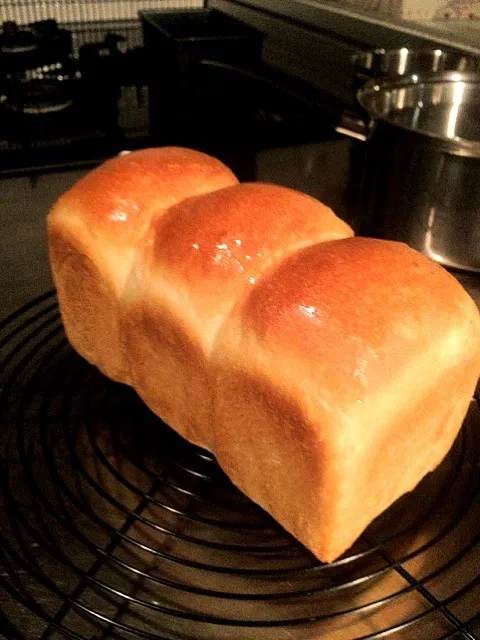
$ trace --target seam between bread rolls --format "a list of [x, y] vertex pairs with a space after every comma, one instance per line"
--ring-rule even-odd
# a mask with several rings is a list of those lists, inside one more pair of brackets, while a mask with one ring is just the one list
[[[168, 210], [160, 219], [152, 221], [151, 228], [139, 246], [122, 300], [125, 351], [134, 357], [130, 367], [135, 388], [146, 404], [166, 422], [174, 423], [182, 435], [199, 445], [210, 448], [208, 435], [213, 391], [208, 371], [208, 364], [215, 337], [234, 304], [273, 266], [287, 255], [322, 239], [326, 241], [354, 234], [350, 227], [336, 217], [332, 210], [309, 196], [276, 185], [245, 183], [186, 199]], [[189, 370], [188, 381], [178, 399], [167, 407], [163, 390], [155, 391], [156, 381], [170, 389], [171, 378], [184, 378], [171, 358], [173, 350], [179, 363]], [[259, 216], [266, 207], [271, 207], [266, 221], [252, 217], [252, 208], [258, 208], [259, 198], [262, 205]], [[199, 401], [184, 400], [192, 396], [196, 383]], [[235, 237], [230, 237], [232, 224], [236, 224]], [[304, 225], [301, 229], [292, 225], [292, 220]], [[175, 326], [175, 336], [170, 336], [170, 328]], [[223, 296], [218, 298], [218, 290], [223, 288]], [[271, 234], [276, 240], [272, 246]], [[214, 216], [217, 209], [222, 214]]]

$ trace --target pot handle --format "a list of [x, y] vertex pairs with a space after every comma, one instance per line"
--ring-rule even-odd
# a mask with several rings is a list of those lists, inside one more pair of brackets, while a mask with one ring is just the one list
[[317, 96], [312, 94], [302, 85], [301, 87], [280, 71], [264, 65], [259, 68], [243, 66], [206, 59], [199, 60], [199, 66], [236, 73], [241, 76], [269, 87], [273, 90], [300, 101], [305, 105], [322, 114], [330, 121], [330, 125], [338, 134], [365, 142], [369, 137], [372, 130], [372, 122], [368, 123], [360, 117], [358, 113], [344, 109], [338, 121], [338, 113], [320, 104]]
[[344, 110], [337, 125], [335, 127], [335, 131], [340, 134], [363, 142], [366, 142], [370, 135], [371, 129], [367, 123], [355, 113], [345, 110]]

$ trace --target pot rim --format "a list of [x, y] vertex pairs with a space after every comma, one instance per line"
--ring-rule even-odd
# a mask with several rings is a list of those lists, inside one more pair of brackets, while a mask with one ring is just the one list
[[480, 73], [451, 71], [432, 75], [411, 74], [394, 78], [376, 79], [369, 80], [357, 93], [357, 100], [372, 122], [382, 122], [415, 135], [429, 138], [439, 143], [452, 153], [459, 155], [480, 157], [480, 140], [475, 140], [464, 138], [458, 136], [450, 137], [427, 130], [415, 129], [408, 125], [392, 121], [389, 116], [378, 112], [371, 103], [371, 98], [379, 93], [398, 89], [418, 86], [445, 85], [459, 83], [477, 85], [480, 92]]
[[[443, 69], [428, 71], [422, 71], [422, 76], [426, 73], [438, 76], [449, 72], [468, 73], [480, 73], [480, 56], [472, 53], [446, 47], [436, 46], [435, 45], [423, 47], [405, 47], [362, 49], [353, 54], [352, 59], [352, 63], [361, 65], [362, 61], [367, 59], [372, 63], [376, 60], [399, 56], [403, 55], [415, 58], [420, 58], [424, 56], [430, 56], [438, 58], [455, 58], [467, 60], [472, 63], [475, 62], [474, 68], [459, 70], [451, 69], [449, 70]], [[407, 77], [416, 72], [397, 73], [390, 75], [383, 75], [382, 78], [387, 78], [391, 79], [399, 77]], [[372, 70], [372, 67], [366, 67], [367, 70]]]

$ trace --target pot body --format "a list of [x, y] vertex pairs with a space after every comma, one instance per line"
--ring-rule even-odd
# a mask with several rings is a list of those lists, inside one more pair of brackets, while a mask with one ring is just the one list
[[424, 83], [420, 80], [415, 87], [402, 83], [371, 86], [358, 96], [369, 115], [371, 133], [366, 143], [361, 194], [362, 221], [359, 230], [361, 234], [405, 242], [445, 266], [480, 273], [480, 78], [470, 76], [471, 86], [467, 86], [465, 77], [457, 85], [454, 78], [443, 84], [433, 80]]
[[361, 191], [363, 216], [360, 233], [405, 242], [443, 265], [460, 269], [480, 272], [480, 159], [455, 155], [429, 145], [419, 137], [383, 123], [377, 127], [366, 148], [363, 183]]

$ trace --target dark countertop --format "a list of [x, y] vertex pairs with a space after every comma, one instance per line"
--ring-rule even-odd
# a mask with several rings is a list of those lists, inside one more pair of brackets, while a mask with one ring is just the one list
[[[33, 177], [13, 177], [0, 179], [0, 214], [2, 221], [2, 285], [0, 289], [0, 318], [5, 316], [53, 286], [49, 269], [46, 230], [46, 214], [58, 196], [82, 176], [89, 169], [76, 169], [37, 174]], [[256, 179], [286, 185], [306, 192], [320, 199], [330, 206], [343, 218], [355, 227], [357, 223], [355, 207], [352, 203], [352, 177], [350, 173], [350, 156], [353, 142], [341, 139], [261, 151], [255, 156]], [[480, 305], [480, 278], [464, 275], [459, 277]]]

